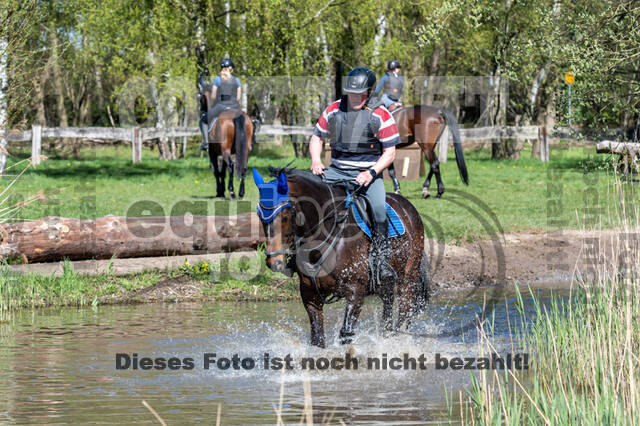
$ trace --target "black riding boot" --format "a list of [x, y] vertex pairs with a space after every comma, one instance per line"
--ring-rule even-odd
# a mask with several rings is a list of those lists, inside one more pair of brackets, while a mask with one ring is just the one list
[[202, 135], [202, 141], [200, 145], [200, 150], [204, 151], [208, 150], [209, 143], [208, 136], [208, 130], [207, 115], [208, 114], [204, 113], [201, 116], [200, 124], [200, 128]]
[[374, 281], [377, 286], [377, 284], [384, 286], [391, 283], [396, 279], [396, 275], [389, 265], [389, 261], [392, 255], [392, 252], [387, 234], [388, 226], [387, 221], [379, 223], [374, 223], [372, 237], [372, 250], [374, 272], [378, 278]]

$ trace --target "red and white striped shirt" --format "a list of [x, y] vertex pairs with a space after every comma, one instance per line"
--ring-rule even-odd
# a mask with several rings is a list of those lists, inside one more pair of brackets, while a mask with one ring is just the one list
[[[389, 148], [397, 145], [400, 141], [398, 129], [395, 120], [389, 111], [383, 106], [379, 106], [372, 112], [372, 128], [383, 149]], [[368, 154], [339, 152], [332, 149], [331, 158], [332, 164], [341, 168], [367, 168], [373, 165], [378, 159], [380, 155]], [[341, 100], [337, 100], [328, 106], [323, 112], [314, 129], [314, 135], [324, 139], [329, 136], [329, 123], [333, 115], [339, 111]]]

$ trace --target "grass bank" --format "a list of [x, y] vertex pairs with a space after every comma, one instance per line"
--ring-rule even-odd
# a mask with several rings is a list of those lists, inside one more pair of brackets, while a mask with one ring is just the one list
[[[576, 212], [584, 207], [585, 192], [605, 194], [610, 178], [606, 171], [610, 163], [605, 156], [596, 155], [594, 146], [578, 148], [560, 144], [552, 146], [550, 163], [544, 164], [532, 158], [526, 148], [519, 160], [492, 160], [489, 149], [467, 150], [465, 154], [472, 184], [467, 187], [459, 179], [453, 152], [449, 152], [450, 161], [441, 165], [446, 192], [442, 200], [420, 198], [422, 181], [402, 182], [402, 192], [416, 207], [421, 214], [430, 235], [447, 242], [469, 241], [498, 231], [491, 214], [506, 233], [547, 228], [550, 197], [560, 201], [561, 211], [553, 217], [567, 228], [580, 229]], [[22, 208], [19, 220], [34, 219], [50, 215], [81, 218], [92, 218], [110, 214], [126, 216], [134, 203], [144, 200], [156, 202], [154, 214], [177, 215], [190, 211], [197, 214], [222, 215], [254, 211], [258, 194], [250, 175], [247, 179], [245, 202], [214, 199], [215, 187], [206, 157], [201, 159], [197, 151], [189, 151], [187, 158], [175, 161], [156, 160], [157, 153], [146, 149], [141, 164], [131, 164], [129, 147], [123, 146], [118, 148], [108, 147], [82, 150], [79, 159], [51, 158], [36, 168], [31, 169], [16, 183], [12, 197], [20, 199], [43, 190], [47, 200]], [[249, 167], [254, 167], [264, 174], [269, 165], [283, 166], [295, 157], [291, 145], [265, 144], [257, 146], [249, 161]], [[310, 166], [310, 159], [297, 159], [293, 165], [304, 170]], [[585, 170], [590, 170], [589, 179], [596, 178], [596, 183], [585, 178]], [[435, 179], [432, 183], [432, 193], [435, 193]], [[391, 183], [387, 182], [387, 190], [392, 191]]]
[[[640, 288], [638, 238], [640, 231], [637, 203], [639, 191], [631, 185], [619, 185], [617, 189], [618, 202], [613, 209], [615, 215], [613, 220], [621, 231], [613, 250], [593, 252], [593, 268], [575, 285], [570, 300], [555, 300], [548, 309], [542, 309], [538, 303], [535, 318], [526, 318], [521, 300], [517, 303], [521, 314], [514, 322], [519, 332], [513, 343], [519, 352], [530, 352], [532, 361], [531, 370], [527, 372], [509, 371], [502, 373], [485, 371], [476, 378], [466, 404], [465, 419], [467, 423], [482, 424], [545, 424], [554, 425], [577, 424], [640, 424]], [[495, 353], [497, 345], [490, 335], [490, 323], [480, 329], [481, 338], [480, 353]]]
[[212, 264], [202, 261], [193, 265], [187, 262], [178, 269], [154, 272], [147, 272], [123, 276], [115, 276], [109, 273], [92, 276], [80, 275], [74, 271], [70, 262], [65, 262], [62, 277], [45, 276], [35, 274], [19, 275], [11, 273], [5, 265], [0, 266], [0, 312], [29, 307], [62, 306], [91, 306], [116, 303], [139, 303], [153, 301], [218, 300], [282, 300], [298, 297], [297, 281], [272, 272], [266, 267], [263, 252], [259, 252], [255, 258], [246, 260], [234, 260]]

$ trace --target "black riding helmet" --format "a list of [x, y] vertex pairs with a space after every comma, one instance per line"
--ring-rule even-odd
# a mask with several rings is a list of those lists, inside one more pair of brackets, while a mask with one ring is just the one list
[[400, 63], [396, 60], [392, 60], [388, 62], [387, 68], [388, 70], [392, 70], [397, 68], [401, 68]]
[[353, 69], [348, 74], [343, 89], [347, 93], [363, 93], [370, 89], [373, 89], [376, 83], [376, 76], [371, 69], [364, 67], [358, 67]]
[[234, 67], [234, 65], [231, 59], [227, 58], [225, 58], [221, 60], [220, 65], [221, 68], [232, 67]]

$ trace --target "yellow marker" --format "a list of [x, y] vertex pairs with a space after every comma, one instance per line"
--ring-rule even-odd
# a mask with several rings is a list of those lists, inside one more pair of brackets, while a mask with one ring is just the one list
[[565, 73], [565, 80], [566, 84], [572, 85], [574, 84], [575, 74], [571, 71], [569, 71]]

